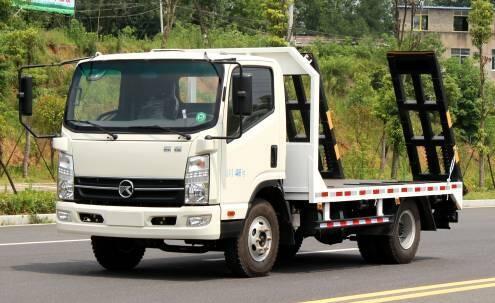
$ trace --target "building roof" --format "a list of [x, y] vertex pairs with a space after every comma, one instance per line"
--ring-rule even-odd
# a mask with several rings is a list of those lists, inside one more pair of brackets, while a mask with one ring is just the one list
[[[464, 7], [446, 6], [421, 6], [416, 9], [431, 9], [448, 10], [470, 10], [470, 7]], [[399, 5], [400, 8], [404, 8], [404, 5]], [[408, 10], [409, 9], [412, 7], [408, 6]]]

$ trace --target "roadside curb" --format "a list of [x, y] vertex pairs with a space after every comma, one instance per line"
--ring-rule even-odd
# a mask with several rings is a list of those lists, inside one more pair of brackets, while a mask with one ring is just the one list
[[491, 199], [489, 200], [464, 200], [463, 203], [463, 207], [467, 208], [471, 208], [490, 207], [495, 207], [495, 199]]
[[55, 222], [56, 218], [56, 214], [37, 214], [35, 215], [4, 215], [0, 216], [0, 226], [15, 225], [21, 225], [37, 223], [42, 223]]

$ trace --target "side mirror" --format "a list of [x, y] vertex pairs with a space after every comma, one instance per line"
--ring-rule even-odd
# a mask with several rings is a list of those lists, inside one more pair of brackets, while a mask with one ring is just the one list
[[252, 84], [252, 75], [243, 75], [242, 77], [239, 75], [233, 75], [233, 111], [234, 115], [238, 115], [247, 116], [251, 115], [253, 111]]
[[33, 78], [30, 76], [22, 76], [20, 80], [19, 87], [19, 111], [22, 116], [32, 116], [33, 96]]

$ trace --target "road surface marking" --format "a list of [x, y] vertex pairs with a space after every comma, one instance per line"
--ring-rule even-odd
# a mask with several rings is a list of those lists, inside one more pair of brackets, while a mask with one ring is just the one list
[[495, 288], [495, 283], [487, 283], [485, 284], [480, 284], [468, 286], [451, 288], [423, 292], [399, 295], [381, 298], [365, 300], [361, 301], [352, 301], [352, 303], [380, 303], [396, 301], [425, 297], [432, 296], [461, 292], [471, 291], [480, 289], [489, 288]]
[[[395, 301], [410, 298], [422, 297], [457, 292], [493, 287], [495, 287], [495, 277], [483, 279], [437, 284], [408, 288], [398, 289], [362, 294], [353, 295], [302, 302], [305, 303], [333, 303], [337, 302], [362, 303], [374, 303]], [[371, 300], [360, 301], [356, 301], [354, 300], [369, 299]], [[403, 294], [405, 293], [412, 293], [410, 294]]]
[[303, 251], [298, 253], [297, 255], [313, 254], [320, 253], [332, 253], [345, 252], [354, 251], [358, 251], [358, 248], [345, 248], [343, 249], [323, 250], [317, 251]]
[[74, 239], [72, 240], [60, 240], [48, 241], [28, 242], [7, 243], [0, 243], [0, 246], [13, 246], [26, 245], [45, 244], [65, 243], [78, 242], [86, 242], [91, 240], [89, 239]]

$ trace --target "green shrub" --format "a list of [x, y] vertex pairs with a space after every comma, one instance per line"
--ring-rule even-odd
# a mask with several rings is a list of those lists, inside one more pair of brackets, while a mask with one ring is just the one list
[[9, 215], [32, 214], [52, 213], [55, 212], [55, 208], [56, 194], [52, 192], [45, 192], [39, 191], [27, 190], [18, 193], [17, 195], [10, 193], [4, 193], [0, 194], [0, 215]]
[[96, 33], [91, 32], [87, 32], [83, 25], [77, 19], [72, 19], [69, 27], [67, 31], [68, 37], [73, 40], [77, 47], [79, 51], [83, 55], [94, 55], [96, 51], [96, 45], [97, 37]]

